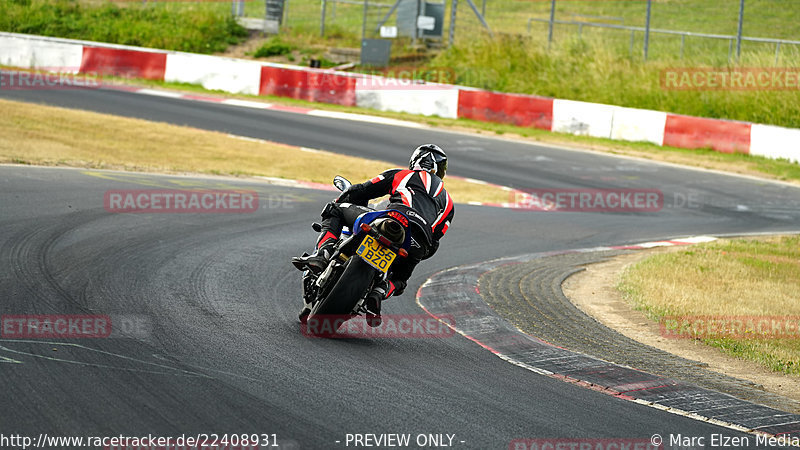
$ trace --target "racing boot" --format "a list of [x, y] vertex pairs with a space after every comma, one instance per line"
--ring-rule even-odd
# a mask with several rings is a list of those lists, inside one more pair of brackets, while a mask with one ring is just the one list
[[372, 328], [380, 326], [382, 322], [381, 313], [381, 303], [386, 297], [386, 292], [384, 284], [381, 283], [373, 289], [367, 296], [365, 303], [366, 311], [365, 315], [367, 324]]
[[365, 315], [367, 323], [370, 327], [375, 327], [380, 326], [382, 322], [381, 313], [381, 305], [383, 301], [393, 295], [400, 295], [405, 288], [406, 283], [401, 281], [397, 282], [389, 281], [384, 281], [377, 284], [366, 297], [365, 305], [367, 310]]
[[309, 270], [316, 274], [320, 273], [326, 268], [333, 253], [333, 248], [337, 240], [336, 236], [329, 231], [322, 234], [318, 241], [315, 252], [311, 255], [305, 255], [292, 258], [292, 264], [300, 271]]

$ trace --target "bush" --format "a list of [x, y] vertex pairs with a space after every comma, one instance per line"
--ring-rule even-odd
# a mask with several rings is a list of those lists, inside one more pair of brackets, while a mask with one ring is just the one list
[[253, 56], [257, 58], [266, 57], [287, 55], [293, 50], [292, 46], [283, 42], [277, 37], [272, 37], [253, 53]]
[[232, 18], [225, 8], [211, 9], [207, 5], [133, 4], [122, 5], [108, 4], [94, 6], [68, 0], [15, 0], [6, 3], [4, 13], [0, 18], [0, 30], [4, 31], [111, 43], [199, 53], [211, 53], [223, 51], [229, 46], [243, 41], [248, 32]]

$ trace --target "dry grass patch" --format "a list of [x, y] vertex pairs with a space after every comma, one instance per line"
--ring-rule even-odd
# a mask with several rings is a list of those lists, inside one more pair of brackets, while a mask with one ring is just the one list
[[[334, 175], [341, 174], [357, 183], [393, 166], [389, 163], [319, 151], [304, 151], [291, 146], [258, 140], [247, 140], [220, 133], [142, 120], [33, 104], [0, 100], [0, 162], [175, 173], [197, 173], [242, 176], [266, 176], [330, 184]], [[509, 200], [509, 193], [499, 188], [453, 179], [447, 182], [448, 190], [456, 201], [504, 202]]]
[[[800, 236], [724, 240], [667, 253], [652, 256], [629, 268], [623, 273], [619, 287], [628, 300], [655, 320], [660, 320], [668, 316], [800, 316]], [[735, 356], [756, 361], [774, 370], [787, 373], [800, 374], [800, 334], [796, 329], [791, 338], [779, 337], [698, 337], [704, 342]]]

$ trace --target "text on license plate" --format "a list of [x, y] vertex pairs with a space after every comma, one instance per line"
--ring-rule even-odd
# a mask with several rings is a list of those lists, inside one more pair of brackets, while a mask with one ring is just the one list
[[386, 274], [386, 272], [397, 255], [391, 250], [379, 244], [374, 237], [367, 235], [361, 243], [356, 252], [356, 254], [362, 258], [375, 268]]

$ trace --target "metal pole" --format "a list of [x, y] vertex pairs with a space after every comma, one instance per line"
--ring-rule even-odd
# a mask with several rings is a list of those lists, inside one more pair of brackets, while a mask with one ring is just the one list
[[555, 12], [556, 0], [552, 0], [551, 3], [551, 7], [549, 23], [548, 40], [548, 50], [550, 47], [550, 45], [553, 39], [554, 24], [555, 16]]
[[646, 20], [644, 40], [644, 60], [646, 61], [648, 57], [649, 45], [650, 24], [651, 14], [651, 10], [652, 0], [647, 0], [647, 5]]
[[325, 32], [325, 26], [326, 12], [327, 0], [322, 0], [322, 7], [320, 25], [320, 36], [324, 38]]
[[729, 47], [728, 60], [728, 64], [729, 62], [730, 64], [733, 51], [733, 46], [734, 42], [733, 39], [730, 39], [729, 42]]
[[485, 17], [486, 1], [487, 0], [482, 0], [482, 4], [481, 15]]
[[421, 0], [415, 0], [416, 2], [416, 11], [414, 23], [414, 33], [412, 41], [412, 46], [416, 46], [417, 42], [417, 39], [419, 35], [418, 22], [420, 14], [421, 2]]
[[449, 40], [449, 46], [452, 46], [454, 41], [454, 37], [456, 21], [456, 15], [458, 0], [451, 0], [451, 15], [450, 19]]
[[681, 36], [681, 48], [680, 59], [683, 59], [684, 57], [685, 38], [686, 36], [687, 35], [683, 34]]
[[366, 35], [366, 26], [368, 7], [368, 0], [364, 0], [363, 7], [362, 28], [362, 46], [363, 44], [363, 40], [365, 39]]
[[782, 44], [779, 42], [777, 42], [776, 45], [775, 60], [774, 65], [777, 66], [779, 57], [780, 45]]
[[632, 59], [634, 54], [633, 52], [635, 37], [635, 32], [633, 29], [631, 32], [630, 40], [629, 55]]
[[398, 7], [402, 0], [397, 0], [392, 6], [383, 18], [378, 24], [375, 29], [375, 33], [379, 32], [381, 27], [385, 24], [394, 12]]
[[737, 61], [740, 57], [741, 53], [741, 48], [743, 28], [743, 20], [745, 0], [740, 0], [740, 5], [738, 22], [737, 41]]
[[477, 7], [476, 6], [472, 0], [466, 0], [468, 5], [469, 5], [475, 15], [483, 26], [489, 33], [492, 37], [494, 35], [493, 34], [488, 24], [483, 17], [478, 11]]

